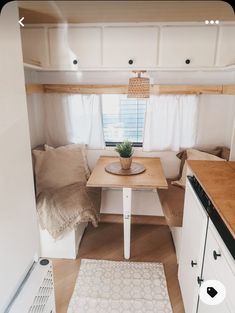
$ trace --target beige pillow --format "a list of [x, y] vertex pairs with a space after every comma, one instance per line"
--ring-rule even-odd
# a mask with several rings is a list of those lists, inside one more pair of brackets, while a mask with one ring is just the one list
[[35, 166], [36, 186], [37, 194], [46, 189], [51, 188], [57, 188], [76, 183], [86, 184], [87, 179], [84, 164], [84, 159], [83, 154], [81, 149], [67, 149], [63, 147], [60, 147], [55, 149], [49, 149], [46, 151], [33, 150], [33, 154], [35, 158]]
[[[221, 158], [216, 156], [209, 153], [202, 152], [198, 150], [194, 149], [188, 149], [187, 152], [187, 160], [208, 160], [213, 161], [225, 161], [225, 160]], [[185, 188], [186, 181], [187, 165], [187, 164], [186, 161], [183, 167], [182, 175], [180, 179], [176, 181], [175, 181], [170, 182], [174, 185], [177, 185], [181, 187]]]
[[45, 151], [52, 149], [68, 149], [81, 150], [83, 156], [84, 166], [86, 174], [86, 175], [87, 180], [90, 176], [90, 170], [88, 166], [87, 158], [86, 147], [84, 144], [71, 144], [55, 148], [46, 144], [44, 146]]

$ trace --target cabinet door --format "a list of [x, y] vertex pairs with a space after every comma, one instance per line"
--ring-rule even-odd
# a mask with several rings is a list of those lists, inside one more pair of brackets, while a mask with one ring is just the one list
[[231, 26], [227, 25], [229, 26], [221, 26], [220, 29], [219, 39], [218, 46], [218, 52], [217, 65], [223, 66], [234, 65], [235, 65], [235, 25]]
[[201, 273], [206, 234], [207, 228], [208, 218], [202, 207], [189, 182], [187, 180], [185, 198], [183, 222], [181, 249], [179, 261], [179, 271], [178, 275], [185, 309], [185, 313], [196, 313], [199, 286], [197, 281], [197, 277], [201, 278]]
[[21, 31], [22, 44], [23, 56], [24, 62], [27, 63], [35, 65], [40, 65], [43, 67], [47, 67], [48, 65], [48, 51], [46, 43], [47, 41], [46, 32], [44, 28], [22, 28]]
[[83, 67], [101, 67], [101, 29], [98, 27], [60, 27], [58, 28], [49, 28], [49, 37], [50, 59], [50, 65], [55, 68], [76, 69]]
[[129, 68], [142, 67], [157, 67], [157, 57], [158, 35], [158, 27], [105, 27], [103, 31], [103, 57], [105, 67], [125, 67]]
[[164, 26], [161, 31], [160, 52], [160, 66], [167, 67], [186, 67], [209, 66], [214, 66], [215, 56], [217, 26]]
[[[202, 277], [204, 281], [209, 280], [217, 280], [221, 282], [225, 286], [226, 290], [226, 297], [223, 303], [215, 306], [206, 305], [201, 301], [199, 299], [198, 313], [231, 313], [235, 312], [234, 285], [235, 287], [235, 262], [229, 252], [227, 248], [222, 241], [220, 236], [210, 220], [208, 230], [204, 262]], [[214, 251], [220, 256], [214, 258]]]

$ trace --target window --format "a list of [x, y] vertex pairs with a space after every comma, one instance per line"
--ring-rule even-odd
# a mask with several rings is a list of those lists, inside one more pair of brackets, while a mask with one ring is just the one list
[[138, 146], [142, 146], [143, 140], [144, 124], [145, 118], [146, 104], [146, 100], [138, 99], [130, 99], [125, 95], [102, 95], [102, 112], [103, 124], [104, 136], [106, 145], [114, 145], [118, 142], [122, 142], [123, 140], [127, 140], [131, 141], [134, 145]]

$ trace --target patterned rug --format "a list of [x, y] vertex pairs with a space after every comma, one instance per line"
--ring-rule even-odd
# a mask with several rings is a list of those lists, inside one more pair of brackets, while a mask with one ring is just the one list
[[171, 305], [169, 299], [164, 271], [163, 265], [159, 263], [129, 262], [94, 260], [82, 259], [81, 265], [73, 294], [69, 304], [68, 313], [172, 313]]

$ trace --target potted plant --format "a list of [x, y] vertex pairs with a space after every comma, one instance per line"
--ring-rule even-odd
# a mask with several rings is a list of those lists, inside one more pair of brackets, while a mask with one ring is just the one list
[[134, 151], [133, 148], [132, 143], [127, 140], [121, 143], [116, 145], [115, 151], [119, 153], [120, 157], [120, 161], [122, 169], [126, 170], [130, 169], [132, 161], [132, 156]]

